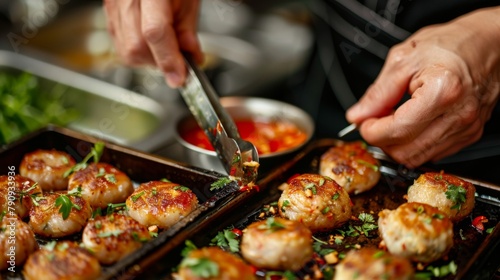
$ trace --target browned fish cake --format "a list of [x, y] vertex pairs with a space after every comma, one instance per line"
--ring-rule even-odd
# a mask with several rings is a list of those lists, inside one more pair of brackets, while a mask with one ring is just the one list
[[76, 162], [68, 153], [62, 151], [52, 150], [45, 150], [40, 149], [26, 154], [23, 158], [19, 168], [20, 174], [33, 180], [39, 184], [44, 191], [57, 190], [66, 190], [68, 187], [68, 178], [64, 178], [64, 173], [73, 167]]
[[111, 203], [123, 203], [134, 190], [133, 185], [129, 177], [124, 173], [108, 163], [91, 163], [85, 168], [75, 172], [70, 176], [69, 185], [69, 190], [76, 190], [79, 186], [82, 190], [82, 197], [88, 201], [93, 208], [105, 208]]
[[366, 247], [359, 250], [352, 250], [347, 253], [345, 257], [335, 268], [336, 271], [334, 280], [343, 280], [347, 279], [366, 280], [378, 279], [395, 280], [409, 280], [413, 279], [414, 271], [412, 264], [407, 258], [396, 256], [388, 252], [374, 248]]
[[445, 213], [430, 205], [416, 202], [411, 202], [400, 205], [396, 210], [382, 210], [379, 214], [378, 224], [380, 235], [389, 251], [393, 254], [405, 257], [417, 262], [429, 263], [438, 260], [446, 255], [453, 245], [453, 224]]
[[[87, 201], [81, 197], [64, 193], [49, 193], [44, 195], [38, 200], [37, 205], [33, 206], [30, 212], [30, 217], [29, 224], [35, 233], [42, 236], [56, 238], [66, 236], [80, 232], [84, 227], [89, 219], [92, 215], [92, 209]], [[60, 196], [64, 196], [65, 205], [56, 205], [56, 201]], [[64, 209], [68, 210], [68, 216], [65, 218], [62, 212]]]
[[[218, 279], [233, 280], [252, 280], [256, 279], [252, 267], [247, 264], [237, 256], [223, 250], [218, 247], [204, 247], [192, 251], [184, 258], [180, 265], [176, 279], [183, 280], [214, 280]], [[202, 262], [207, 266], [211, 267], [211, 272], [208, 276], [204, 277], [195, 272], [193, 268]]]
[[24, 218], [28, 216], [33, 204], [32, 199], [42, 195], [42, 191], [39, 185], [29, 178], [19, 175], [12, 176], [0, 175], [0, 214], [4, 211], [9, 212], [9, 196], [14, 205], [12, 206], [19, 217]]
[[356, 142], [346, 143], [331, 148], [321, 156], [319, 171], [320, 174], [332, 178], [350, 194], [358, 194], [369, 190], [377, 184], [381, 175], [379, 169], [380, 165], [379, 161], [370, 154], [366, 148], [366, 145], [362, 142], [358, 141]]
[[347, 192], [332, 179], [328, 177], [317, 174], [303, 174], [289, 180], [285, 189], [279, 198], [278, 205], [280, 216], [292, 220], [301, 222], [314, 232], [330, 230], [341, 226], [350, 219], [352, 210], [352, 203]]
[[23, 269], [22, 273], [26, 280], [37, 280], [41, 279], [48, 280], [90, 280], [97, 279], [101, 273], [101, 267], [97, 259], [91, 255], [92, 254], [74, 242], [68, 241], [60, 241], [50, 246], [45, 246], [31, 255], [28, 259]]
[[420, 175], [414, 183], [408, 190], [408, 202], [418, 202], [428, 204], [437, 208], [446, 214], [454, 222], [462, 220], [472, 212], [475, 204], [475, 188], [473, 184], [450, 174], [431, 172]]
[[83, 232], [82, 240], [85, 248], [89, 249], [98, 260], [103, 264], [112, 264], [125, 257], [134, 251], [140, 248], [143, 244], [151, 239], [149, 232], [146, 226], [142, 225], [131, 217], [116, 213], [114, 213], [104, 216], [98, 216], [88, 222]]
[[126, 203], [129, 215], [140, 223], [147, 226], [155, 225], [161, 228], [168, 228], [193, 211], [198, 205], [198, 200], [195, 194], [188, 188], [177, 183], [158, 181], [151, 181], [140, 185], [134, 192], [134, 193], [127, 198]]
[[246, 260], [257, 267], [275, 270], [298, 270], [304, 266], [312, 257], [313, 252], [312, 243], [312, 233], [305, 225], [299, 222], [276, 217], [271, 217], [266, 220], [254, 222], [244, 229], [241, 244], [241, 253]]

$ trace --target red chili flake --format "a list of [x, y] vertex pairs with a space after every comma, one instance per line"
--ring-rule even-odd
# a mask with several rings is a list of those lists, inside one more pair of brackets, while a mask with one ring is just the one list
[[288, 185], [289, 184], [290, 184], [293, 179], [301, 175], [297, 173], [293, 175], [287, 180]]
[[231, 167], [229, 174], [229, 175], [234, 176], [236, 172], [236, 168], [235, 167]]
[[243, 233], [241, 232], [243, 231], [237, 228], [232, 228], [234, 229], [230, 230], [238, 236], [242, 236]]
[[252, 272], [254, 275], [257, 274], [258, 270], [259, 271], [257, 267], [253, 265], [250, 266], [252, 270]]
[[320, 255], [315, 252], [314, 254], [313, 252], [313, 259], [317, 264], [322, 265], [326, 264], [326, 262]]
[[484, 231], [485, 227], [484, 228], [484, 223], [488, 222], [488, 218], [485, 216], [478, 216], [474, 218], [472, 222], [472, 226], [477, 230], [482, 233]]

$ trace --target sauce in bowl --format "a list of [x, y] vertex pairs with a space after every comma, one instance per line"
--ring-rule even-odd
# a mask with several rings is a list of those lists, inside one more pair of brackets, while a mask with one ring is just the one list
[[[242, 139], [249, 141], [254, 144], [260, 156], [263, 155], [283, 151], [299, 146], [306, 141], [308, 137], [306, 133], [298, 128], [295, 124], [283, 121], [257, 121], [249, 119], [242, 119], [240, 120], [234, 120]], [[201, 148], [212, 151], [214, 150], [211, 144], [201, 128], [197, 127], [196, 128], [185, 131], [180, 135], [186, 142]]]

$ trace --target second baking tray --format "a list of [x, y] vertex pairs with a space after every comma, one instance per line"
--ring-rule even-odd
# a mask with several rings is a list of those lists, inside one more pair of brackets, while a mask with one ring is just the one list
[[[438, 261], [430, 265], [441, 266], [453, 260], [459, 267], [456, 275], [449, 275], [442, 279], [489, 279], [500, 266], [500, 228], [499, 224], [500, 204], [500, 187], [479, 181], [469, 180], [476, 185], [476, 205], [472, 214], [454, 227], [454, 245], [446, 261]], [[198, 247], [208, 246], [219, 231], [232, 227], [243, 229], [252, 222], [262, 218], [262, 214], [279, 199], [281, 192], [278, 187], [290, 177], [296, 174], [309, 173], [317, 173], [320, 156], [329, 148], [340, 142], [333, 139], [325, 139], [313, 143], [304, 151], [291, 160], [278, 167], [267, 176], [258, 182], [260, 192], [242, 193], [213, 213], [204, 221], [205, 225], [196, 230], [182, 232], [178, 237], [191, 241]], [[382, 159], [382, 176], [378, 184], [370, 191], [357, 195], [352, 195], [353, 209], [353, 216], [357, 216], [361, 213], [370, 213], [376, 221], [378, 212], [383, 209], [395, 209], [399, 205], [405, 202], [404, 196], [408, 188], [422, 172], [431, 171], [423, 169], [409, 170], [388, 160], [384, 160], [383, 154], [379, 154], [375, 151], [376, 156]], [[140, 279], [171, 279], [173, 271], [179, 263], [181, 259], [180, 253], [184, 245], [175, 247], [167, 254], [160, 256], [154, 256], [142, 261], [147, 264], [136, 276]], [[355, 245], [377, 247], [381, 240], [377, 230], [371, 230], [368, 238], [361, 234], [356, 237], [349, 237], [340, 245], [331, 245], [330, 248], [342, 253], [348, 252]], [[482, 214], [490, 219], [485, 228], [495, 228], [491, 234], [480, 233], [471, 226], [472, 219]], [[339, 233], [335, 230], [325, 234], [314, 234], [316, 238], [327, 241], [330, 235]], [[295, 275], [301, 280], [311, 272], [307, 267]], [[355, 226], [356, 222], [352, 220], [347, 224]], [[265, 275], [261, 270], [260, 275]]]
[[[192, 167], [117, 145], [107, 143], [100, 161], [112, 164], [129, 176], [135, 186], [141, 183], [166, 178], [173, 182], [189, 187], [196, 195], [200, 205], [187, 216], [171, 227], [159, 233], [157, 237], [146, 243], [140, 249], [113, 265], [103, 267], [103, 273], [100, 279], [109, 279], [126, 277], [132, 271], [137, 270], [141, 261], [156, 253], [167, 252], [173, 247], [183, 243], [183, 239], [179, 239], [175, 236], [184, 229], [193, 230], [198, 230], [198, 225], [203, 225], [199, 221], [213, 209], [231, 200], [234, 192], [238, 187], [235, 182], [228, 183], [221, 191], [210, 191], [211, 184], [225, 175], [202, 169]], [[93, 146], [99, 139], [71, 130], [54, 126], [50, 126], [32, 133], [17, 141], [0, 149], [0, 174], [6, 174], [14, 169], [14, 172], [18, 173], [21, 160], [26, 153], [39, 149], [53, 149], [67, 152], [78, 162], [87, 155]], [[21, 273], [3, 275], [4, 279], [22, 279]]]

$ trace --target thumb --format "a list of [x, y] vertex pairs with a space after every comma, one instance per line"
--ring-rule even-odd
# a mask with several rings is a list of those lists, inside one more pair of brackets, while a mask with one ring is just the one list
[[[406, 71], [402, 71], [401, 67], [396, 67], [388, 60], [376, 80], [367, 90], [361, 99], [346, 112], [346, 117], [349, 122], [359, 124], [367, 119], [375, 117], [376, 118], [390, 114], [406, 92], [412, 75]], [[399, 66], [402, 64], [398, 63]]]

